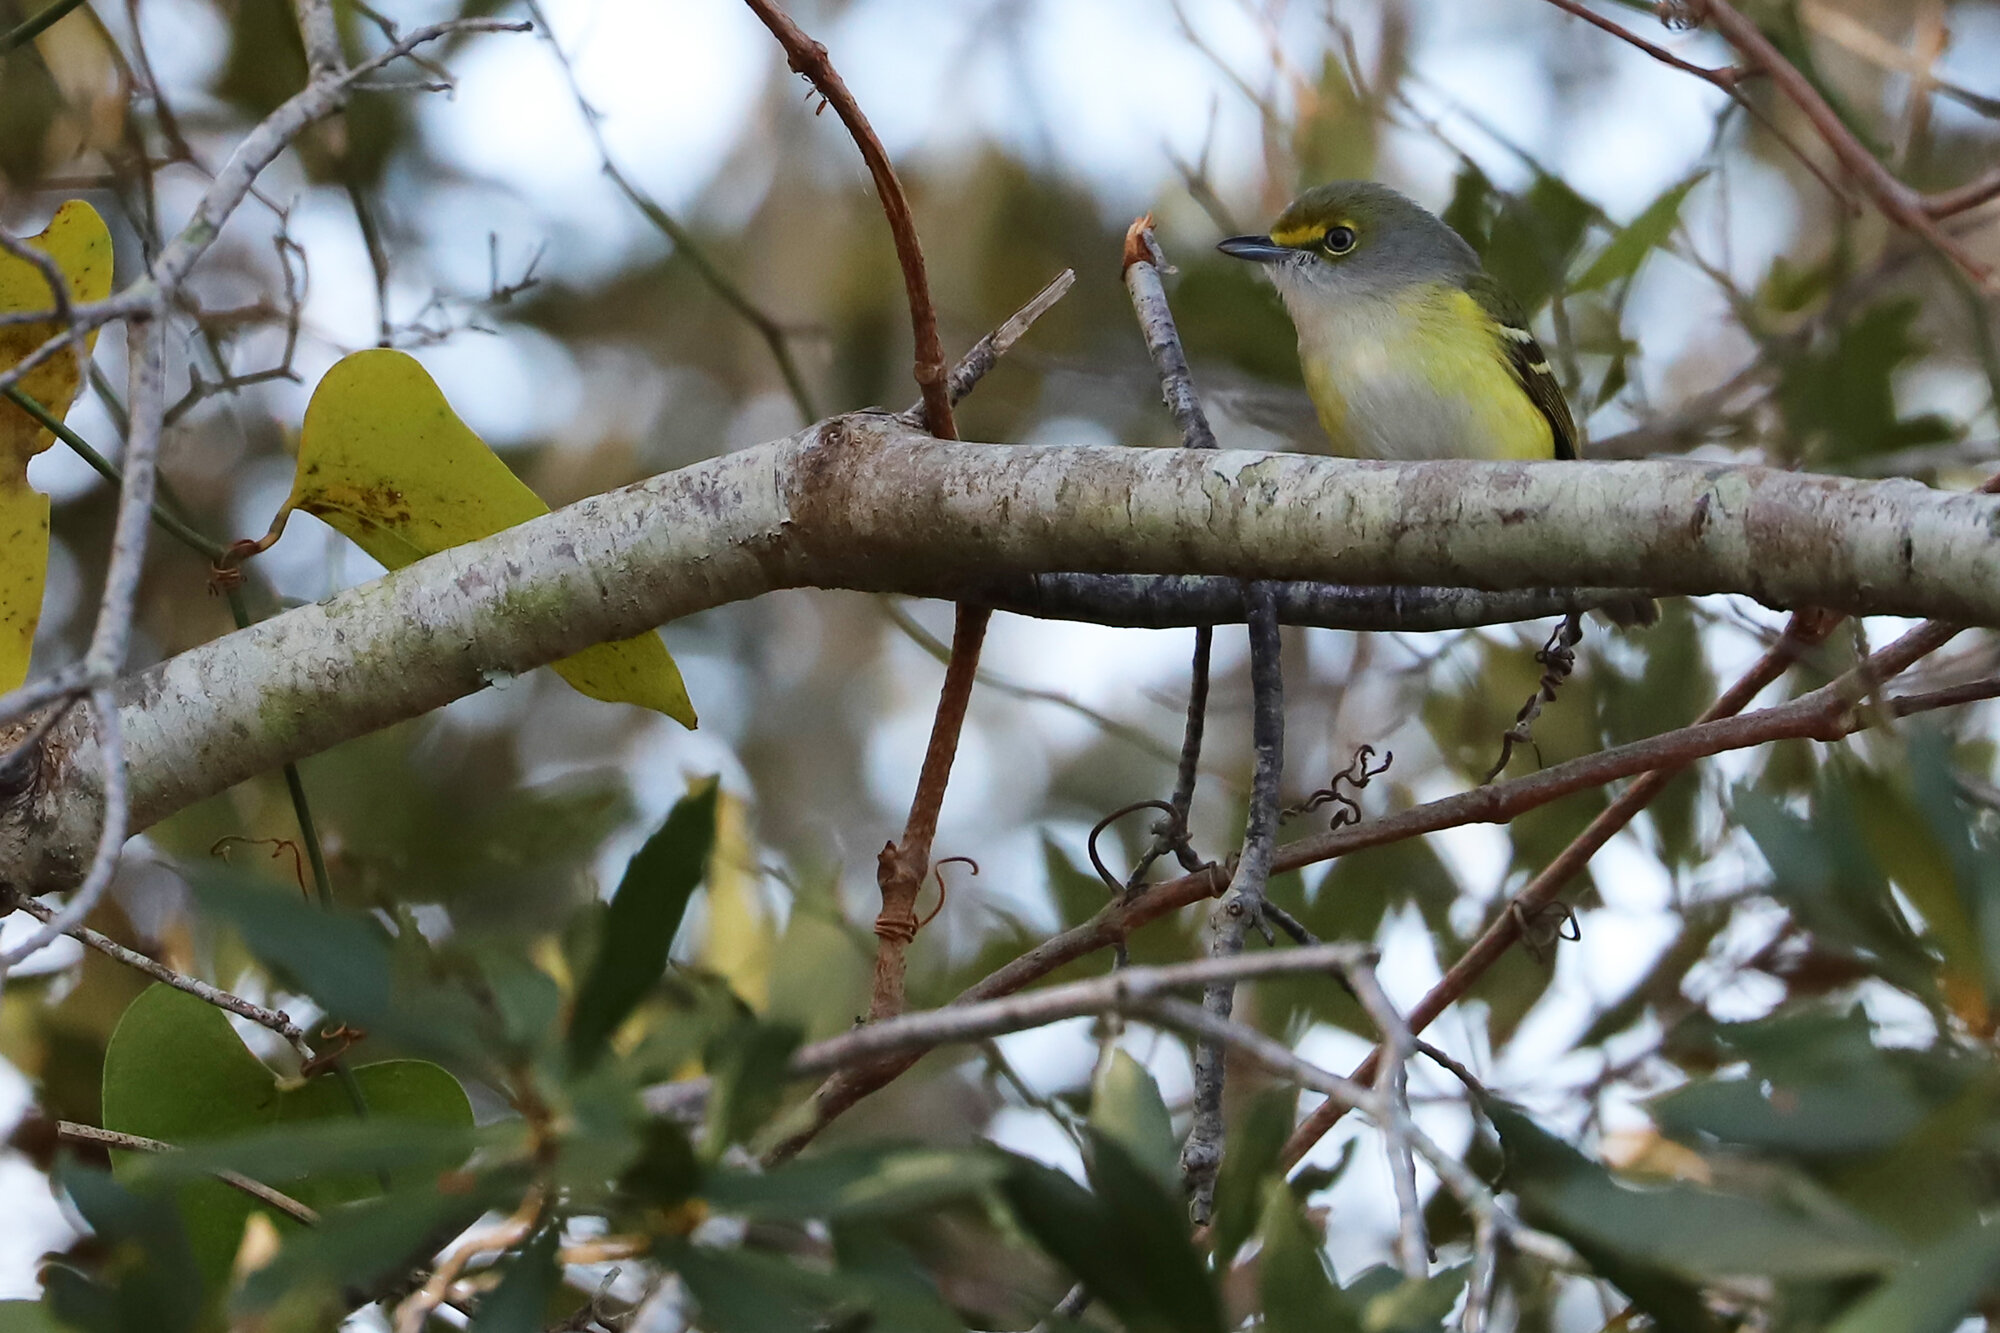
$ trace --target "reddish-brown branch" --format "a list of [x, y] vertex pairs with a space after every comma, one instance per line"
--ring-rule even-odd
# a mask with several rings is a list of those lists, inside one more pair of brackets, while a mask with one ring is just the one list
[[1657, 61], [1731, 92], [1752, 72], [1738, 67], [1710, 68], [1692, 63], [1645, 39], [1614, 21], [1593, 11], [1579, 0], [1549, 0], [1557, 7], [1639, 49]]
[[1548, 0], [1555, 6], [1626, 42], [1659, 62], [1703, 80], [1725, 92], [1741, 109], [1769, 132], [1847, 209], [1858, 212], [1859, 205], [1851, 193], [1825, 171], [1786, 130], [1741, 91], [1740, 84], [1761, 71], [1755, 68], [1736, 66], [1712, 68], [1692, 63], [1590, 9], [1579, 0]]
[[[870, 1015], [879, 1019], [902, 1011], [907, 950], [920, 926], [913, 910], [927, 871], [935, 829], [973, 685], [990, 609], [960, 606], [945, 682], [902, 841], [886, 844], [877, 861], [882, 907], [876, 923], [878, 952]], [[870, 171], [894, 244], [905, 282], [915, 349], [914, 375], [921, 393], [926, 428], [935, 438], [958, 439], [946, 364], [922, 249], [907, 198], [886, 151], [861, 108], [830, 61], [826, 47], [806, 34], [773, 0], [745, 0], [784, 48], [790, 69], [807, 79], [847, 128]]]
[[947, 389], [947, 369], [936, 314], [930, 295], [925, 262], [907, 198], [885, 150], [864, 113], [830, 61], [826, 47], [806, 34], [773, 0], [745, 0], [748, 5], [784, 48], [790, 69], [806, 78], [837, 114], [858, 146], [871, 175], [894, 241], [907, 292], [915, 347], [914, 375], [923, 397], [927, 430], [937, 438], [959, 438]]
[[[1960, 628], [1926, 621], [1839, 680], [1790, 703], [1742, 717], [1734, 716], [1812, 647], [1824, 641], [1842, 618], [1821, 611], [1796, 614], [1777, 643], [1703, 714], [1701, 721], [1677, 735], [1762, 735], [1734, 749], [1788, 737], [1834, 741], [1869, 724], [1855, 706], [1878, 686], [1944, 645]], [[1653, 768], [1634, 782], [1524, 888], [1407, 1016], [1412, 1032], [1418, 1034], [1467, 991], [1521, 936], [1524, 922], [1534, 919], [1612, 837], [1642, 811], [1686, 765], [1685, 761]], [[1289, 1170], [1345, 1113], [1325, 1102], [1303, 1120], [1285, 1146], [1281, 1162]], [[1908, 699], [1897, 712], [1912, 712], [1992, 696], [1991, 689], [1961, 688]], [[1366, 1059], [1352, 1077], [1364, 1083], [1372, 1077], [1380, 1048]]]
[[[1743, 66], [1715, 70], [1692, 64], [1586, 8], [1579, 0], [1548, 0], [1551, 4], [1608, 32], [1662, 62], [1724, 89], [1755, 114], [1755, 108], [1740, 98], [1737, 85], [1751, 73], [1768, 76], [1786, 99], [1796, 106], [1837, 161], [1890, 221], [1929, 243], [1977, 281], [1992, 286], [1994, 271], [1938, 225], [1938, 221], [2000, 196], [2000, 172], [1991, 173], [1963, 187], [1927, 196], [1905, 184], [1860, 141], [1807, 77], [1783, 55], [1761, 29], [1726, 0], [1698, 0], [1697, 13], [1710, 22], [1743, 59]], [[1841, 193], [1817, 167], [1801, 156], [1815, 175]]]
[[1785, 97], [1797, 107], [1839, 162], [1851, 174], [1887, 218], [1937, 248], [1983, 285], [1992, 279], [1992, 270], [1938, 225], [1921, 194], [1902, 182], [1851, 132], [1834, 109], [1797, 67], [1787, 60], [1761, 29], [1726, 0], [1701, 0], [1707, 19], [1745, 59], [1769, 76]]
[[992, 613], [988, 609], [962, 603], [957, 609], [952, 648], [927, 749], [901, 842], [886, 843], [878, 857], [878, 883], [883, 903], [875, 925], [878, 947], [870, 1010], [871, 1020], [902, 1013], [908, 949], [920, 927], [914, 908], [924, 882], [941, 807], [975, 681], [983, 638]]
[[1932, 218], [1945, 219], [1967, 211], [2000, 197], [2000, 168], [1996, 168], [1962, 186], [1928, 195], [1924, 200], [1924, 209]]
[[[1783, 705], [1736, 717], [1752, 698], [1840, 622], [1836, 616], [1808, 613], [1796, 617], [1776, 646], [1695, 724], [1371, 821], [1294, 841], [1277, 849], [1272, 872], [1291, 871], [1363, 850], [1472, 823], [1503, 823], [1567, 795], [1645, 773], [1529, 889], [1547, 903], [1561, 884], [1543, 885], [1558, 874], [1565, 883], [1612, 833], [1637, 814], [1672, 776], [1701, 758], [1787, 739], [1838, 740], [1872, 721], [1853, 705], [1868, 692], [1862, 682], [1887, 680], [1933, 650], [1956, 630], [1930, 622], [1871, 658], [1867, 670]], [[1222, 869], [1213, 867], [1150, 887], [1132, 898], [1115, 900], [1088, 921], [1061, 933], [1007, 963], [956, 997], [953, 1003], [969, 1003], [1013, 993], [1094, 952], [1111, 947], [1152, 920], [1220, 893], [1228, 881]], [[771, 1160], [782, 1160], [797, 1152], [838, 1115], [915, 1064], [919, 1053], [841, 1071], [816, 1090], [812, 1123], [773, 1150]], [[1417, 1031], [1470, 985], [1514, 939], [1514, 914], [1507, 912], [1410, 1016]], [[1913, 697], [1895, 711], [1909, 713], [1994, 696], [2000, 685], [1985, 683]]]

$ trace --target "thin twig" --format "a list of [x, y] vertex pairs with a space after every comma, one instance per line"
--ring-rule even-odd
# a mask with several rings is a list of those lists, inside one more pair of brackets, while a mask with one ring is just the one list
[[[1825, 632], [1806, 629], [1791, 634], [1709, 710], [1708, 720], [1557, 765], [1534, 774], [1461, 793], [1356, 826], [1340, 828], [1287, 843], [1274, 852], [1273, 873], [1285, 873], [1370, 848], [1473, 823], [1504, 823], [1561, 797], [1624, 778], [1666, 769], [1668, 777], [1703, 757], [1786, 739], [1836, 740], [1872, 725], [1872, 718], [1851, 708], [1855, 682], [1844, 678], [1793, 701], [1739, 717], [1732, 717]], [[1219, 869], [1210, 868], [1151, 886], [1129, 900], [1114, 900], [1086, 922], [1049, 938], [964, 990], [952, 1003], [970, 1004], [1017, 992], [1065, 965], [1118, 942], [1161, 916], [1217, 895], [1225, 888]], [[838, 1116], [915, 1064], [912, 1054], [836, 1074], [814, 1094], [811, 1122], [771, 1152], [773, 1161], [793, 1156]], [[1408, 1016], [1413, 1032], [1419, 1032], [1477, 976], [1448, 976], [1454, 989], [1448, 996], [1436, 989]], [[1938, 702], [1916, 695], [1890, 704], [1899, 715], [1917, 711]], [[1488, 935], [1513, 929], [1513, 914], [1505, 914]], [[2000, 681], [1982, 682], [1981, 698], [2000, 694]], [[1645, 802], [1635, 799], [1622, 816], [1627, 822]], [[1640, 783], [1636, 782], [1612, 806], [1620, 810]], [[1666, 780], [1642, 779], [1654, 794]]]
[[51, 4], [0, 36], [0, 55], [4, 55], [27, 43], [82, 4], [84, 0], [56, 0]]
[[908, 948], [919, 928], [914, 908], [928, 865], [938, 819], [977, 674], [981, 647], [991, 614], [986, 608], [962, 603], [955, 610], [954, 637], [934, 720], [902, 840], [886, 843], [878, 858], [878, 882], [883, 902], [875, 924], [878, 947], [869, 1018], [882, 1019], [902, 1010]]
[[[297, 1052], [303, 1061], [314, 1058], [305, 1032], [282, 1011], [266, 1008], [173, 969], [94, 930], [77, 925], [64, 933], [122, 964], [277, 1034]], [[57, 914], [55, 910], [35, 900], [14, 893], [5, 901], [43, 922], [50, 922]]]
[[1372, 967], [1356, 966], [1345, 973], [1356, 998], [1376, 1026], [1385, 1058], [1379, 1061], [1374, 1086], [1383, 1114], [1380, 1124], [1389, 1158], [1398, 1209], [1398, 1262], [1406, 1278], [1421, 1280], [1428, 1276], [1430, 1254], [1417, 1187], [1414, 1154], [1407, 1129], [1410, 1123], [1406, 1066], [1415, 1042], [1407, 1024], [1389, 999]]
[[[1280, 634], [1269, 584], [1259, 582], [1247, 587], [1253, 708], [1254, 773], [1244, 844], [1228, 889], [1211, 915], [1210, 957], [1231, 959], [1242, 952], [1247, 928], [1261, 921], [1278, 823], [1283, 766], [1284, 724]], [[1224, 1138], [1223, 1105], [1225, 1054], [1219, 1043], [1198, 1042], [1193, 1061], [1193, 1120], [1180, 1160], [1190, 1188], [1190, 1216], [1198, 1227], [1209, 1224]], [[1206, 988], [1202, 1008], [1219, 1021], [1228, 1021], [1233, 1010], [1234, 984], [1223, 980]]]
[[[56, 1121], [55, 1128], [58, 1139], [65, 1142], [120, 1150], [153, 1153], [172, 1153], [180, 1150], [177, 1145], [149, 1138], [67, 1121]], [[228, 1169], [216, 1169], [210, 1173], [218, 1180], [308, 1226], [317, 1226], [321, 1218], [314, 1209], [262, 1183]]]
[[976, 1004], [954, 1004], [874, 1022], [800, 1048], [789, 1063], [792, 1076], [814, 1076], [912, 1050], [929, 1050], [939, 1045], [978, 1041], [1070, 1018], [1133, 1006], [1165, 993], [1216, 983], [1310, 973], [1333, 974], [1368, 961], [1374, 954], [1370, 947], [1352, 943], [1331, 943], [1308, 949], [1273, 950], [1159, 966], [1136, 966], [1093, 979], [1030, 991]]
[[[1839, 620], [1822, 612], [1795, 615], [1781, 639], [1682, 735], [1736, 731], [1742, 724], [1786, 718], [1807, 723], [1806, 737], [1831, 741], [1868, 725], [1868, 718], [1854, 708], [1877, 684], [1893, 678], [1955, 637], [1959, 627], [1926, 621], [1833, 682], [1784, 705], [1739, 718], [1735, 717], [1757, 694], [1780, 677], [1806, 651], [1825, 640]], [[1612, 836], [1632, 820], [1688, 763], [1684, 760], [1654, 767], [1627, 788], [1516, 896], [1407, 1016], [1411, 1033], [1420, 1033], [1521, 938], [1523, 923], [1546, 908]], [[1288, 1165], [1297, 1162], [1340, 1117], [1323, 1105], [1301, 1122], [1286, 1145], [1282, 1159]], [[1889, 714], [1902, 714], [1968, 701], [1960, 689], [1941, 701], [1921, 695], [1892, 699]], [[1378, 1056], [1372, 1054], [1361, 1068], [1372, 1073]]]
[[808, 80], [841, 119], [860, 151], [874, 181], [878, 197], [892, 233], [907, 292], [915, 349], [914, 376], [924, 397], [927, 430], [936, 438], [959, 439], [946, 384], [947, 370], [923, 255], [907, 198], [879, 138], [831, 62], [825, 47], [807, 35], [773, 0], [745, 0], [785, 50], [790, 68]]
[[1126, 235], [1122, 257], [1122, 273], [1147, 345], [1159, 372], [1163, 398], [1181, 432], [1183, 448], [1215, 449], [1218, 444], [1194, 388], [1191, 373], [1161, 281], [1160, 272], [1166, 265], [1153, 231], [1153, 219], [1149, 213], [1133, 221]]
[[[1753, 22], [1726, 0], [1699, 0], [1698, 11], [1743, 58], [1751, 70], [1769, 77], [1782, 94], [1807, 118], [1815, 133], [1886, 218], [1951, 259], [1963, 271], [1990, 290], [1994, 270], [1938, 225], [1940, 218], [1973, 207], [2000, 192], [2000, 179], [1983, 179], [1931, 198], [1905, 184], [1863, 144], [1814, 85]], [[1578, 0], [1549, 0], [1553, 4], [1610, 31], [1673, 66], [1734, 92], [1742, 73], [1705, 70], [1687, 63], [1588, 11]]]
[[162, 320], [144, 317], [128, 324], [132, 427], [106, 577], [97, 620], [84, 658], [85, 680], [98, 743], [103, 799], [98, 844], [85, 879], [62, 909], [14, 948], [0, 955], [0, 983], [10, 969], [85, 920], [109, 886], [125, 840], [130, 812], [118, 700], [113, 686], [123, 669], [133, 628], [138, 589], [151, 525], [164, 394], [164, 354]]
[[[1075, 270], [1066, 268], [1011, 316], [973, 345], [952, 368], [947, 381], [949, 399], [954, 406], [963, 401], [994, 367], [1073, 286], [1076, 279]], [[903, 413], [904, 418], [914, 424], [922, 424], [924, 405], [921, 400]]]
[[[1164, 998], [1147, 1002], [1138, 1011], [1163, 1024], [1227, 1045], [1275, 1076], [1321, 1094], [1346, 1108], [1359, 1109], [1379, 1126], [1394, 1114], [1366, 1085], [1311, 1064], [1283, 1044], [1246, 1025], [1216, 1018], [1204, 1009], [1184, 1001]], [[1499, 1203], [1491, 1189], [1455, 1155], [1444, 1149], [1407, 1119], [1401, 1128], [1412, 1149], [1430, 1165], [1441, 1183], [1472, 1217], [1491, 1219], [1517, 1248], [1559, 1268], [1575, 1271], [1582, 1267], [1577, 1255], [1561, 1240], [1526, 1227]]]
[[613, 158], [602, 132], [602, 114], [586, 99], [570, 57], [563, 50], [538, 0], [526, 0], [526, 7], [563, 72], [572, 97], [598, 155], [603, 172], [654, 228], [663, 234], [716, 296], [755, 330], [771, 354], [802, 421], [810, 423], [821, 415], [792, 351], [790, 330], [756, 304], [708, 255], [685, 226], [650, 195], [632, 181]]
[[[927, 873], [936, 827], [962, 729], [991, 612], [983, 607], [962, 604], [957, 611], [951, 657], [902, 839], [887, 843], [879, 856], [877, 876], [883, 905], [877, 919], [878, 952], [871, 998], [870, 1018], [878, 1019], [901, 1011], [908, 947], [916, 932], [914, 905]], [[773, 0], [745, 0], [786, 51], [789, 67], [807, 80], [841, 120], [866, 162], [891, 233], [908, 297], [915, 354], [914, 376], [923, 399], [925, 428], [937, 439], [958, 439], [937, 315], [930, 293], [924, 257], [906, 195], [881, 142], [820, 43], [809, 37]]]
[[[1630, 603], [1638, 590], [1601, 588], [1525, 589], [1502, 591], [1419, 585], [1348, 585], [1314, 581], [1287, 581], [1273, 587], [1281, 624], [1357, 631], [1422, 633], [1518, 623]], [[1246, 619], [1242, 580], [1230, 576], [1060, 573], [994, 581], [976, 589], [980, 600], [997, 610], [1044, 619], [1075, 620], [1101, 625], [1156, 629], [1241, 623]]]
[[[1121, 258], [1121, 272], [1145, 341], [1159, 376], [1163, 400], [1181, 431], [1182, 449], [1216, 449], [1214, 434], [1193, 383], [1191, 371], [1161, 279], [1161, 272], [1168, 267], [1154, 233], [1151, 214], [1136, 219], [1128, 229]], [[1184, 870], [1198, 869], [1199, 861], [1188, 847], [1186, 837], [1204, 736], [1213, 642], [1213, 624], [1197, 623], [1181, 752], [1171, 804], [1180, 839], [1169, 840], [1165, 826], [1155, 830], [1154, 845], [1133, 876], [1135, 881], [1168, 849], [1176, 850]], [[1246, 586], [1239, 582], [1234, 589], [1249, 616]]]

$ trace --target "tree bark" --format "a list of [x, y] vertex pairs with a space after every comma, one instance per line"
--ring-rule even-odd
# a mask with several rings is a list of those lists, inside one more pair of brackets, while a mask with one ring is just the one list
[[[1190, 574], [1365, 584], [1438, 584], [1495, 590], [1600, 585], [1664, 594], [1745, 593], [1773, 607], [1812, 606], [2000, 627], [2000, 497], [1938, 491], [1912, 481], [1865, 482], [1762, 468], [1677, 462], [1385, 463], [1259, 453], [938, 443], [888, 415], [855, 415], [605, 494], [178, 655], [125, 681], [120, 693], [135, 831], [251, 776], [435, 707], [603, 640], [632, 636], [685, 615], [780, 588], [823, 587], [953, 597], [992, 579], [1061, 571]], [[74, 885], [91, 842], [101, 799], [98, 754], [81, 710], [50, 729], [35, 782], [0, 805], [0, 881], [40, 893]]]

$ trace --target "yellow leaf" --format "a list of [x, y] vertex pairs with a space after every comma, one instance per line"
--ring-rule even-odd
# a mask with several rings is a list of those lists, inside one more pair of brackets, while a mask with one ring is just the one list
[[[293, 490], [279, 518], [296, 509], [320, 518], [391, 570], [444, 549], [475, 541], [549, 512], [548, 506], [510, 470], [454, 412], [430, 376], [414, 358], [392, 349], [369, 349], [345, 357], [322, 378], [306, 411]], [[567, 682], [582, 693], [604, 701], [632, 703], [659, 711], [691, 728], [697, 720], [675, 664], [655, 631], [634, 638], [595, 646], [552, 665]]]
[[696, 956], [702, 968], [725, 979], [734, 993], [760, 1011], [767, 1006], [771, 980], [770, 971], [776, 943], [774, 924], [762, 906], [757, 890], [760, 876], [745, 803], [722, 792], [718, 805], [715, 840], [708, 868], [706, 928]]
[[[29, 655], [40, 613], [48, 557], [49, 501], [27, 484], [28, 461], [55, 439], [18, 405], [0, 399], [0, 693], [15, 688], [26, 680]], [[110, 293], [113, 251], [108, 230], [95, 210], [81, 200], [64, 203], [42, 233], [26, 243], [52, 257], [61, 269], [72, 301], [100, 301]], [[78, 391], [76, 359], [66, 348], [24, 375], [18, 387], [60, 419]], [[0, 251], [0, 313], [42, 310], [53, 306], [48, 284], [38, 266]], [[0, 371], [15, 365], [58, 330], [52, 322], [0, 327]]]

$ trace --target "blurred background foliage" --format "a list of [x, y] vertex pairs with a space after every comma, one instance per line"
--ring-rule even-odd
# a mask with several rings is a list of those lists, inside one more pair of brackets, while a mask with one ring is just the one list
[[[1157, 447], [1175, 442], [1115, 266], [1129, 218], [1156, 212], [1180, 325], [1225, 446], [1321, 449], [1276, 297], [1211, 243], [1264, 225], [1299, 187], [1343, 175], [1387, 179], [1447, 215], [1530, 310], [1599, 456], [1721, 459], [1969, 486], [2000, 465], [1992, 305], [1942, 260], [1853, 201], [1804, 122], [1760, 79], [1732, 99], [1532, 0], [965, 0], [796, 4], [883, 131], [912, 193], [949, 349], [965, 348], [1067, 266], [1079, 282], [962, 409], [968, 438]], [[1989, 704], [1916, 727], [1719, 759], [1678, 780], [1570, 893], [1579, 942], [1512, 954], [1432, 1031], [1496, 1093], [1531, 1109], [1482, 1139], [1450, 1079], [1420, 1070], [1421, 1121], [1493, 1171], [1507, 1155], [1529, 1219], [1568, 1238], [1616, 1288], [1517, 1265], [1502, 1310], [1518, 1329], [1612, 1327], [1628, 1300], [1660, 1326], [1817, 1328], [1873, 1299], [1887, 1328], [1946, 1327], [1978, 1301], [1994, 1248], [1977, 1223], [1995, 1204], [1993, 809], [2000, 807]], [[782, 435], [822, 413], [913, 400], [906, 304], [876, 203], [849, 143], [730, 0], [560, 0], [545, 35], [450, 40], [394, 81], [461, 80], [454, 96], [370, 89], [270, 170], [198, 275], [174, 339], [175, 408], [163, 473], [189, 522], [220, 540], [260, 533], [286, 492], [304, 397], [339, 354], [381, 342], [413, 350], [472, 424], [551, 505]], [[666, 1035], [691, 1010], [828, 1037], [866, 1010], [875, 849], [902, 821], [935, 694], [947, 607], [789, 592], [666, 627], [704, 722], [699, 733], [579, 697], [542, 672], [303, 764], [339, 904], [572, 993], [599, 948], [594, 905], [693, 778], [721, 774], [713, 857], [674, 945], [687, 987], [653, 992], [620, 1042], [660, 1078], [701, 1065]], [[1170, 787], [1189, 636], [999, 621], [937, 849], [978, 860], [913, 951], [912, 1002], [934, 1005], [1103, 903], [1081, 836], [1102, 814]], [[138, 0], [84, 7], [0, 57], [0, 220], [32, 232], [63, 198], [89, 198], [111, 222], [128, 282], [248, 127], [301, 84], [304, 54], [281, 0]], [[1366, 743], [1395, 759], [1361, 799], [1371, 815], [1477, 784], [1536, 678], [1545, 625], [1434, 637], [1287, 632], [1288, 801], [1326, 783]], [[1905, 181], [1924, 189], [1962, 184], [1996, 161], [2000, 6], [1983, 0], [1769, 0], [1746, 7]], [[832, 1130], [829, 1144], [994, 1142], [1091, 1176], [1099, 1193], [1020, 1173], [1004, 1188], [1019, 1217], [1072, 1218], [1127, 1204], [1091, 1108], [1103, 1032], [1076, 1023], [930, 1059]], [[1586, 792], [1516, 820], [1362, 854], [1279, 882], [1273, 893], [1324, 938], [1378, 940], [1391, 995], [1408, 1005], [1606, 801]], [[170, 820], [137, 843], [96, 928], [248, 994], [329, 999], [188, 896], [218, 866], [298, 892], [291, 854], [220, 839], [297, 839], [286, 788], [273, 774]], [[1686, 723], [1773, 638], [1781, 618], [1740, 598], [1669, 604], [1651, 632], [1589, 631], [1579, 669], [1511, 763], [1514, 774]], [[1380, 1155], [1345, 1126], [1310, 1159], [1326, 1172], [1250, 1205], [1284, 1306], [1333, 1327], [1436, 1327], [1440, 1286], [1396, 1315], [1360, 1275], [1389, 1255], [1394, 1209]], [[833, 1251], [885, 1302], [918, 1270], [973, 1327], [1027, 1327], [1069, 1281], [990, 1208], [965, 1200], [831, 1234]], [[101, 958], [54, 951], [0, 1001], [6, 1105], [96, 1124], [106, 1046], [140, 979]], [[30, 473], [57, 501], [38, 673], [81, 655], [115, 496], [58, 449]], [[33, 1293], [35, 1254], [152, 1217], [108, 1182], [77, 1184], [64, 1214], [36, 1161], [0, 1158], [0, 1295]], [[1238, 634], [1222, 630], [1196, 834], [1207, 856], [1234, 848], [1247, 784], [1249, 681]], [[201, 557], [158, 541], [142, 598], [139, 657], [168, 656], [231, 628]], [[1371, 1031], [1344, 991], [1293, 980], [1254, 987], [1240, 1013], [1343, 1070]], [[256, 615], [374, 576], [344, 539], [303, 519], [254, 568]], [[1934, 1247], [1962, 1299], [1940, 1323], [1899, 1323], [1891, 1264]], [[1179, 1118], [1189, 1083], [1180, 1042], [1136, 1027], [1121, 1038]], [[70, 423], [115, 456], [122, 356], [103, 339], [104, 379]], [[1714, 36], [1663, 30], [1644, 4], [1601, 8], [1701, 65], [1730, 58]], [[455, 14], [525, 15], [512, 0], [412, 0], [381, 11], [400, 28]], [[1201, 918], [1192, 909], [1131, 941], [1141, 963], [1195, 954]], [[721, 1303], [756, 1247], [682, 1259], [684, 1281]], [[1819, 685], [1892, 625], [1835, 636], [1782, 690]], [[1991, 673], [1995, 646], [1981, 633], [1923, 667], [1920, 683]], [[635, 1140], [621, 1161], [651, 1165], [653, 1207], [690, 1197], [695, 1177]], [[457, 1053], [481, 1126], [506, 1122], [506, 1101]], [[1609, 1169], [1678, 1186], [1600, 1209]], [[380, 46], [376, 14], [336, 4], [351, 53]], [[1981, 255], [2000, 260], [1990, 209], [1952, 223]], [[1749, 1200], [1698, 1245], [1715, 1187]], [[1437, 1201], [1447, 1287], [1465, 1234]], [[1353, 1291], [1315, 1286], [1317, 1247]], [[1035, 1241], [1075, 1269], [1054, 1222]], [[0, 29], [41, 6], [0, 0]], [[368, 1059], [407, 1047], [378, 1031]]]

